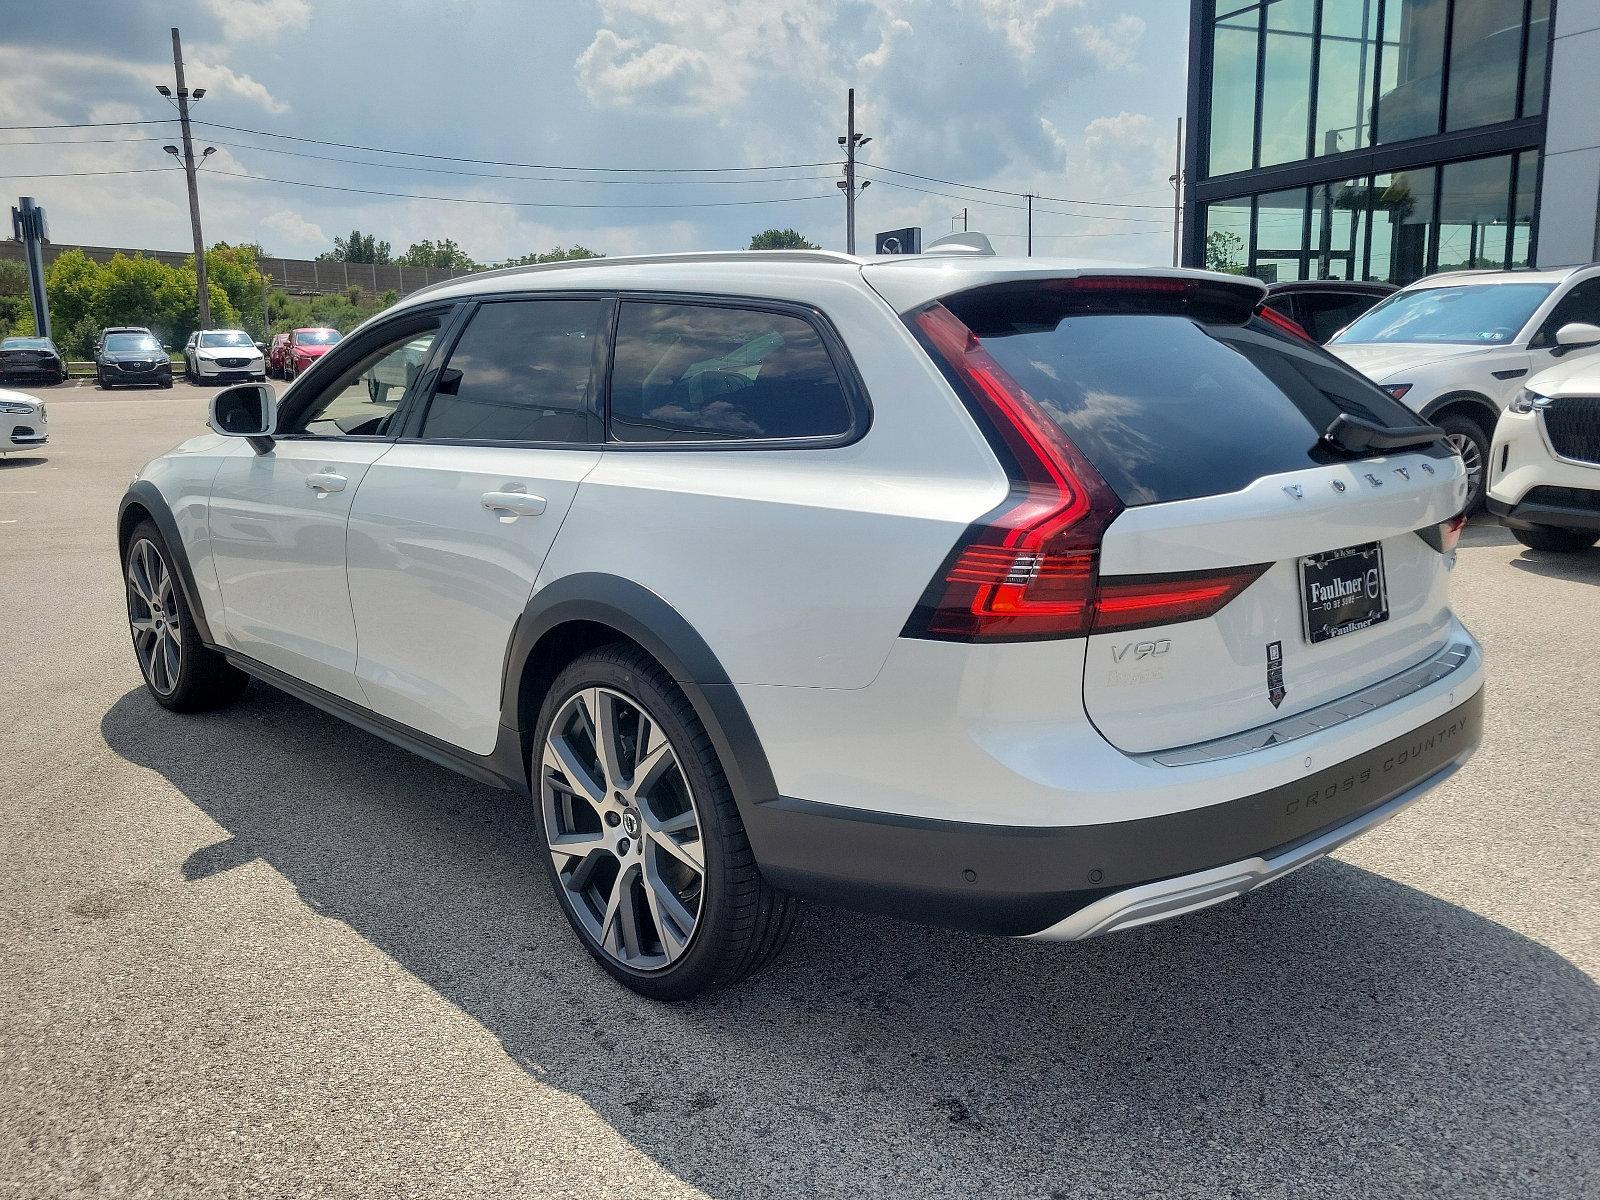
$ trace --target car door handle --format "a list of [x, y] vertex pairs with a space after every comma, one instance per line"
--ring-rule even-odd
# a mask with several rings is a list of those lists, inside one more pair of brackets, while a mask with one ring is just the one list
[[547, 505], [545, 498], [525, 492], [493, 491], [482, 494], [482, 504], [485, 509], [500, 515], [502, 520], [515, 518], [522, 515], [535, 516], [544, 512]]
[[318, 472], [307, 474], [305, 481], [307, 487], [324, 495], [343, 491], [347, 485], [348, 481], [346, 477], [330, 472]]

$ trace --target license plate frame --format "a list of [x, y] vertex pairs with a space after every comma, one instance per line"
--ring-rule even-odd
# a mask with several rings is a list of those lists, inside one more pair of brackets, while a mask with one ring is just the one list
[[[1375, 540], [1300, 558], [1297, 563], [1302, 633], [1308, 643], [1315, 645], [1384, 623], [1390, 616], [1382, 543]], [[1331, 587], [1336, 595], [1319, 594], [1317, 590]], [[1350, 585], [1359, 590], [1346, 590]]]

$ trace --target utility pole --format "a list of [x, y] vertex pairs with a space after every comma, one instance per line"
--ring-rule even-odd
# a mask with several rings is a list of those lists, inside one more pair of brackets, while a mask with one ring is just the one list
[[1174, 186], [1173, 214], [1173, 267], [1180, 266], [1181, 250], [1180, 236], [1183, 158], [1183, 117], [1177, 119], [1177, 130], [1175, 146], [1175, 164], [1174, 173], [1169, 180]]
[[[203, 329], [210, 327], [209, 294], [197, 186], [197, 163], [194, 155], [189, 112], [191, 100], [197, 101], [204, 96], [205, 88], [196, 89], [192, 95], [186, 86], [179, 28], [171, 27], [176, 87], [176, 98], [181, 128], [182, 162], [186, 177], [196, 271], [199, 327]], [[173, 92], [159, 84], [156, 91], [169, 99], [173, 99]], [[176, 147], [165, 147], [169, 152], [177, 154]], [[213, 152], [208, 146], [202, 158]]]
[[855, 217], [855, 204], [858, 194], [870, 185], [870, 181], [863, 181], [858, 188], [856, 184], [855, 163], [857, 149], [873, 139], [855, 132], [855, 97], [854, 88], [849, 88], [847, 95], [847, 134], [836, 139], [845, 149], [844, 178], [835, 184], [846, 194], [846, 253], [854, 254], [856, 250]]
[[1027, 204], [1027, 257], [1032, 257], [1033, 251], [1033, 206], [1034, 194], [1028, 192], [1026, 196]]

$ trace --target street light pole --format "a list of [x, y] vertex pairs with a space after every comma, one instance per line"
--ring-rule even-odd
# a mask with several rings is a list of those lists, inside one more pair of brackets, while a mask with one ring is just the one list
[[[201, 225], [197, 183], [197, 165], [193, 149], [189, 110], [192, 95], [186, 86], [179, 28], [172, 27], [171, 32], [176, 83], [176, 98], [181, 128], [182, 162], [186, 177], [196, 271], [199, 327], [203, 329], [210, 326], [209, 296], [204, 243]], [[204, 96], [204, 89], [197, 89], [192, 98], [197, 101]], [[165, 86], [158, 86], [158, 91], [171, 98]]]
[[872, 139], [856, 132], [854, 89], [850, 88], [847, 93], [847, 134], [837, 139], [840, 145], [845, 147], [844, 178], [836, 184], [844, 193], [846, 200], [846, 249], [849, 254], [856, 253], [855, 206], [857, 194], [870, 185], [870, 181], [863, 181], [858, 189], [856, 184], [855, 165], [857, 149]]

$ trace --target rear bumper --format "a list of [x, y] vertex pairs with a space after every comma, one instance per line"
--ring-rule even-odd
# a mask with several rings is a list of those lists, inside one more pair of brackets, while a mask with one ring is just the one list
[[1482, 688], [1458, 705], [1377, 746], [1286, 784], [1225, 802], [1129, 821], [1065, 827], [1000, 826], [874, 813], [786, 798], [754, 806], [744, 815], [764, 873], [774, 885], [823, 900], [978, 932], [1074, 939], [1174, 916], [1244, 893], [1315, 859], [1387, 819], [1452, 773], [1470, 756], [1482, 737]]

